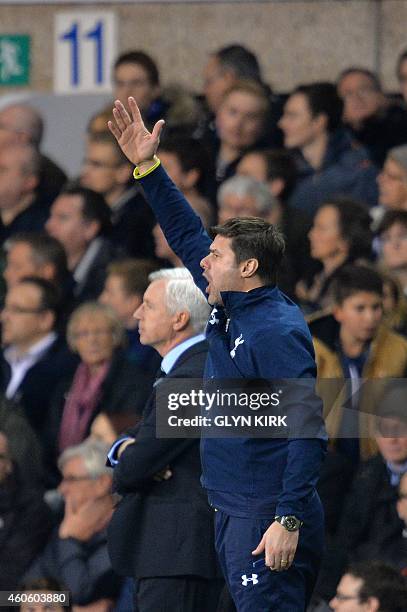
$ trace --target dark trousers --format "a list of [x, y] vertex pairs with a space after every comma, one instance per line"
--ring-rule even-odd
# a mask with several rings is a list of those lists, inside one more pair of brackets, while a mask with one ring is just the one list
[[264, 565], [254, 569], [251, 551], [255, 549], [274, 518], [264, 519], [239, 518], [230, 516], [218, 510], [216, 514], [216, 549], [226, 582], [238, 612], [304, 612], [312, 594], [319, 568], [323, 545], [323, 513], [318, 497], [312, 511], [307, 514], [307, 525], [301, 528], [299, 543], [293, 565], [286, 571], [278, 572], [272, 571]]
[[144, 578], [137, 580], [136, 585], [135, 607], [138, 612], [214, 612], [217, 608], [220, 593], [224, 584], [223, 580], [209, 580], [204, 578], [192, 576]]

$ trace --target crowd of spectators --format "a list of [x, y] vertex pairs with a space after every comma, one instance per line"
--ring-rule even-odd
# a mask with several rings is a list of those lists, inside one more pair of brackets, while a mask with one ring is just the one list
[[[313, 336], [318, 370], [318, 386], [323, 402], [330, 443], [319, 486], [326, 516], [327, 547], [311, 609], [316, 612], [330, 609], [393, 612], [407, 610], [407, 445], [407, 201], [407, 51], [400, 55], [396, 68], [401, 91], [390, 96], [383, 89], [378, 75], [363, 67], [350, 66], [335, 81], [299, 84], [287, 95], [277, 95], [264, 80], [258, 58], [249, 50], [237, 43], [210, 53], [202, 78], [202, 96], [196, 96], [176, 84], [161, 84], [157, 63], [141, 49], [123, 53], [113, 65], [113, 96], [126, 104], [128, 96], [135, 96], [147, 127], [164, 117], [167, 126], [158, 152], [162, 164], [207, 227], [234, 217], [255, 216], [281, 226], [287, 242], [278, 285], [304, 310]], [[107, 612], [126, 599], [127, 583], [113, 571], [107, 550], [106, 530], [113, 512], [112, 471], [104, 466], [108, 448], [121, 434], [139, 423], [161, 361], [157, 351], [141, 343], [135, 311], [139, 308], [151, 274], [159, 268], [183, 266], [169, 246], [133, 176], [133, 169], [107, 128], [112, 107], [96, 109], [84, 137], [86, 151], [79, 177], [69, 177], [40, 150], [44, 123], [36, 110], [20, 102], [0, 110], [0, 286], [2, 347], [0, 357], [0, 590], [23, 589], [28, 592], [71, 591], [73, 610]], [[234, 610], [224, 593], [218, 611]]]

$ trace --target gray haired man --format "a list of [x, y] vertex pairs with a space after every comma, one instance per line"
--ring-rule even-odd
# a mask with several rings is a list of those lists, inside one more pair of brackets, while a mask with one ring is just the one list
[[[167, 610], [182, 610], [186, 612], [213, 612], [216, 608], [221, 585], [213, 540], [213, 512], [209, 507], [199, 480], [201, 471], [198, 439], [156, 438], [156, 415], [166, 407], [156, 402], [156, 393], [176, 378], [182, 386], [182, 379], [201, 379], [207, 352], [207, 344], [203, 333], [210, 309], [203, 295], [196, 287], [189, 272], [184, 267], [153, 272], [149, 277], [151, 282], [135, 315], [139, 321], [140, 342], [154, 347], [163, 358], [160, 377], [145, 408], [141, 424], [130, 432], [130, 437], [116, 441], [109, 453], [109, 461], [114, 467], [114, 482], [116, 491], [124, 496], [113, 517], [109, 532], [109, 549], [114, 567], [119, 573], [136, 578], [136, 604], [139, 612], [163, 612]], [[171, 477], [165, 480], [155, 478], [157, 474], [165, 471], [169, 465]]]

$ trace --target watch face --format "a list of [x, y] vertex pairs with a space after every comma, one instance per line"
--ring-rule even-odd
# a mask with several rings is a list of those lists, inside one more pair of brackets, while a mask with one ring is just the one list
[[298, 527], [298, 521], [295, 517], [291, 516], [289, 516], [285, 518], [284, 525], [285, 526], [287, 530], [292, 531], [297, 529]]

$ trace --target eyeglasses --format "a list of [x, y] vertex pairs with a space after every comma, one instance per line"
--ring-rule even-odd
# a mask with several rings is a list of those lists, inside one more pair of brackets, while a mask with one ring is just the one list
[[333, 597], [339, 601], [346, 601], [355, 599], [357, 600], [359, 599], [359, 595], [349, 596], [351, 595], [346, 595], [336, 592], [335, 596]]
[[107, 336], [112, 334], [112, 330], [110, 329], [96, 329], [94, 330], [86, 330], [74, 332], [73, 337], [76, 339], [86, 339], [90, 337], [98, 337], [98, 338]]
[[341, 93], [341, 97], [346, 100], [347, 99], [355, 98], [356, 97], [360, 98], [367, 97], [374, 93], [377, 93], [377, 89], [371, 86], [364, 86], [366, 87], [361, 87], [357, 89], [349, 91], [345, 91]]
[[88, 159], [87, 158], [83, 160], [83, 165], [85, 166], [89, 166], [96, 169], [103, 169], [101, 168], [110, 169], [117, 169], [122, 164], [117, 163], [113, 164], [113, 163], [104, 162], [99, 160], [96, 160]]
[[389, 234], [383, 233], [380, 238], [381, 243], [399, 243], [403, 242], [407, 240], [407, 233], [395, 234]]

